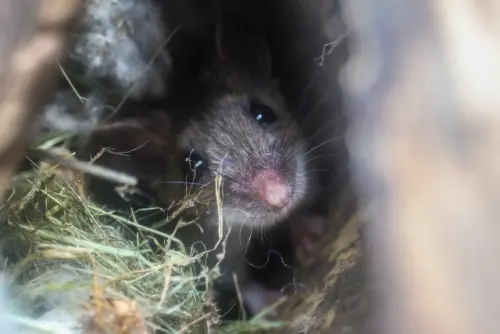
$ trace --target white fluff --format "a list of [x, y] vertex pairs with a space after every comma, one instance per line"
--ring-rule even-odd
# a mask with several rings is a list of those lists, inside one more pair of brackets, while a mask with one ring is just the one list
[[106, 107], [103, 101], [95, 94], [81, 100], [73, 90], [62, 90], [57, 92], [53, 100], [45, 107], [43, 117], [41, 117], [39, 126], [42, 131], [53, 131], [68, 132], [76, 134], [84, 134], [89, 132], [111, 109]]
[[[78, 31], [74, 37], [69, 62], [83, 65], [83, 73], [76, 73], [77, 76], [85, 82], [89, 83], [91, 90], [81, 98], [76, 94], [83, 94], [69, 89], [58, 91], [52, 99], [43, 109], [40, 120], [40, 124], [36, 124], [35, 137], [44, 132], [61, 131], [79, 135], [87, 133], [112, 110], [105, 103], [109, 93], [118, 91], [118, 96], [124, 99], [128, 97], [141, 98], [149, 95], [162, 96], [167, 90], [165, 81], [171, 69], [171, 59], [167, 50], [164, 46], [169, 37], [166, 26], [162, 19], [159, 8], [150, 0], [88, 0]], [[111, 87], [92, 87], [92, 82], [104, 80], [111, 82]], [[70, 80], [75, 74], [68, 73]]]
[[[23, 300], [13, 299], [9, 292], [11, 288], [10, 282], [6, 278], [6, 274], [0, 273], [0, 333], [5, 334], [44, 334], [48, 333], [59, 334], [83, 334], [83, 328], [80, 321], [84, 308], [84, 304], [88, 299], [91, 293], [91, 279], [87, 277], [80, 277], [65, 270], [61, 269], [48, 275], [41, 277], [39, 281], [32, 285], [25, 287], [26, 291], [17, 296]], [[23, 314], [22, 308], [13, 308], [16, 302], [18, 307], [31, 302], [35, 295], [45, 298], [45, 306], [49, 308], [47, 312], [38, 317], [32, 317], [29, 313]], [[63, 286], [71, 283], [74, 285], [79, 284], [78, 288], [67, 289]], [[61, 285], [61, 289], [55, 289], [53, 288]]]
[[86, 7], [86, 12], [83, 18], [81, 31], [77, 34], [71, 54], [72, 59], [84, 64], [88, 76], [92, 78], [109, 78], [126, 93], [129, 89], [133, 89], [132, 94], [137, 97], [147, 94], [162, 95], [166, 90], [164, 78], [168, 73], [171, 65], [171, 61], [167, 51], [163, 47], [168, 37], [166, 26], [162, 21], [159, 9], [149, 0], [88, 0]]
[[10, 334], [19, 333], [19, 328], [12, 318], [11, 315], [12, 310], [10, 310], [9, 303], [9, 289], [8, 291], [9, 284], [7, 281], [5, 276], [0, 272], [0, 333]]

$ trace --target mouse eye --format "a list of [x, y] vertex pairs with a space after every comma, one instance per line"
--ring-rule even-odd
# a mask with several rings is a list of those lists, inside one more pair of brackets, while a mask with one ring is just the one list
[[259, 124], [270, 124], [274, 123], [277, 119], [277, 118], [276, 114], [272, 108], [266, 105], [259, 102], [254, 101], [250, 101], [250, 112], [251, 114]]
[[191, 151], [185, 155], [183, 163], [183, 172], [186, 178], [186, 182], [197, 182], [201, 177], [207, 165], [205, 159], [196, 153]]

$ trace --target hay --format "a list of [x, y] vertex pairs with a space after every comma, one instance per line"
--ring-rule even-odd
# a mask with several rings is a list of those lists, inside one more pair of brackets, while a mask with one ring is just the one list
[[[152, 333], [154, 329], [164, 333], [254, 333], [273, 328], [282, 324], [267, 322], [258, 317], [247, 322], [236, 322], [220, 329], [220, 320], [212, 299], [210, 283], [217, 274], [217, 268], [203, 268], [202, 254], [195, 253], [173, 234], [169, 234], [138, 224], [134, 211], [127, 217], [111, 212], [92, 202], [85, 194], [79, 173], [72, 172], [51, 164], [44, 163], [35, 170], [18, 174], [13, 181], [11, 193], [0, 213], [3, 232], [1, 240], [3, 263], [14, 280], [8, 307], [15, 315], [15, 321], [30, 333]], [[84, 329], [76, 332], [68, 329], [76, 325]], [[197, 274], [194, 265], [202, 266], [201, 274]], [[205, 280], [206, 289], [200, 289], [198, 284]]]
[[[134, 219], [127, 219], [106, 211], [93, 203], [68, 182], [64, 182], [54, 174], [54, 169], [41, 168], [37, 171], [18, 176], [14, 183], [14, 192], [3, 211], [4, 218], [9, 226], [15, 227], [12, 234], [30, 246], [29, 254], [12, 268], [17, 277], [30, 277], [29, 281], [18, 287], [19, 293], [23, 300], [35, 300], [39, 297], [43, 297], [46, 289], [64, 291], [68, 286], [67, 282], [57, 287], [44, 277], [62, 271], [78, 276], [70, 282], [79, 281], [77, 285], [87, 287], [96, 295], [99, 286], [106, 287], [113, 299], [131, 299], [137, 302], [142, 313], [156, 318], [154, 325], [173, 333], [197, 319], [207, 318], [204, 311], [203, 293], [196, 290], [195, 285], [202, 277], [195, 277], [189, 265], [195, 260], [182, 245], [179, 241], [160, 232], [141, 227]], [[138, 228], [136, 241], [125, 237], [126, 231], [132, 232], [130, 228]], [[174, 250], [171, 246], [172, 242], [176, 242], [181, 250]], [[159, 244], [159, 237], [168, 240], [166, 245]], [[91, 285], [93, 278], [98, 278], [100, 283]], [[204, 324], [193, 325], [191, 332]]]

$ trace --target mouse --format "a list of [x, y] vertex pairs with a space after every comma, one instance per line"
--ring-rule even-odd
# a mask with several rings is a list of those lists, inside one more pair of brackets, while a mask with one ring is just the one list
[[[279, 289], [271, 289], [250, 279], [246, 255], [251, 246], [260, 247], [265, 236], [275, 225], [286, 224], [287, 220], [299, 221], [295, 217], [314, 200], [317, 181], [307, 157], [307, 141], [293, 118], [279, 89], [278, 83], [272, 76], [271, 58], [265, 35], [254, 22], [234, 13], [228, 13], [220, 17], [215, 30], [215, 51], [208, 70], [202, 74], [201, 79], [210, 91], [205, 100], [203, 111], [192, 118], [178, 136], [178, 149], [184, 154], [183, 169], [187, 183], [201, 187], [198, 200], [210, 208], [202, 220], [203, 236], [190, 236], [203, 244], [204, 248], [216, 248], [220, 238], [221, 218], [227, 237], [223, 244], [225, 249], [218, 251], [208, 263], [214, 264], [220, 262], [221, 276], [218, 281], [222, 286], [233, 285], [236, 274], [244, 305], [253, 314], [257, 314], [280, 296]], [[299, 237], [298, 244], [303, 243]]]

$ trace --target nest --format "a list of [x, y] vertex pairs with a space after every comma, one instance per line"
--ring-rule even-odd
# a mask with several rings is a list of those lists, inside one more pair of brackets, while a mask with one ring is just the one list
[[[7, 305], [19, 327], [29, 333], [118, 333], [122, 334], [165, 333], [252, 333], [280, 326], [280, 324], [267, 322], [258, 317], [249, 322], [236, 322], [220, 328], [220, 320], [209, 285], [217, 275], [217, 268], [204, 268], [201, 254], [184, 246], [174, 233], [170, 234], [139, 224], [133, 211], [128, 218], [111, 212], [91, 201], [85, 193], [80, 174], [50, 163], [43, 163], [38, 168], [15, 175], [10, 194], [1, 212], [3, 228], [1, 243], [4, 268], [11, 276], [10, 297]], [[201, 274], [197, 274], [194, 265], [202, 266]], [[202, 281], [204, 288], [199, 289]]]
[[[85, 193], [81, 174], [64, 169], [57, 165], [44, 163], [36, 169], [15, 176], [8, 199], [0, 213], [2, 222], [1, 251], [5, 271], [11, 274], [7, 308], [13, 316], [20, 333], [173, 333], [297, 333], [315, 333], [322, 328], [327, 332], [334, 320], [344, 317], [345, 300], [353, 299], [338, 291], [347, 291], [344, 286], [345, 278], [358, 261], [357, 242], [357, 221], [350, 216], [356, 211], [349, 191], [339, 191], [345, 198], [333, 198], [330, 206], [339, 210], [332, 210], [332, 225], [339, 226], [325, 236], [324, 250], [303, 272], [306, 289], [284, 303], [280, 311], [282, 322], [267, 322], [262, 315], [247, 321], [240, 321], [222, 325], [211, 289], [211, 283], [218, 273], [218, 268], [204, 267], [203, 255], [183, 245], [175, 234], [140, 224], [136, 215], [148, 214], [148, 210], [132, 212], [126, 217], [96, 204]], [[71, 88], [68, 94], [71, 98], [79, 97], [75, 108], [64, 102], [64, 96], [54, 102], [58, 112], [47, 112], [47, 127], [63, 131], [84, 132], [93, 126], [101, 116], [100, 94], [92, 95], [98, 88], [92, 88], [87, 101], [82, 101], [71, 80], [63, 73]], [[79, 118], [67, 126], [61, 115], [74, 108], [82, 113], [82, 119], [93, 121], [83, 126]], [[123, 96], [128, 97], [131, 83], [125, 82]], [[51, 147], [56, 141], [49, 140], [42, 147]], [[320, 63], [322, 67], [327, 54], [325, 50]], [[168, 72], [170, 62], [166, 61], [164, 70]], [[145, 20], [138, 20], [141, 28]], [[123, 105], [121, 101], [113, 113]], [[69, 67], [67, 73], [74, 78]], [[135, 66], [141, 69], [146, 63]], [[119, 42], [110, 46], [121, 46]]]

